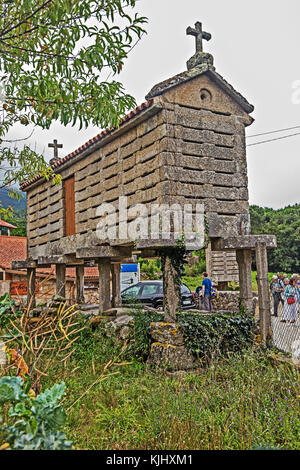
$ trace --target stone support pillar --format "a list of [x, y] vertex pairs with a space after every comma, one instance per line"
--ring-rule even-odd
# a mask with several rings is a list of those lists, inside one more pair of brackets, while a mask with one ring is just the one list
[[268, 344], [272, 336], [271, 325], [270, 296], [269, 298], [268, 271], [268, 263], [267, 254], [266, 243], [261, 242], [256, 244], [256, 259], [257, 273], [258, 295], [259, 306], [260, 328], [262, 342], [266, 345]]
[[210, 241], [205, 251], [206, 261], [206, 272], [207, 272], [209, 277], [211, 278], [212, 276], [212, 248], [211, 243]]
[[76, 302], [77, 304], [81, 304], [85, 302], [84, 293], [84, 266], [82, 265], [78, 266], [76, 266]]
[[27, 268], [27, 307], [33, 308], [36, 304], [35, 292], [36, 276], [36, 268]]
[[245, 309], [248, 314], [251, 314], [253, 309], [253, 304], [252, 281], [251, 273], [252, 257], [252, 249], [236, 249], [236, 256], [239, 268], [239, 278], [240, 296], [242, 305]]
[[66, 292], [65, 286], [66, 282], [66, 265], [64, 264], [56, 264], [56, 295], [65, 298]]
[[162, 257], [163, 271], [163, 290], [164, 294], [163, 301], [163, 307], [165, 315], [164, 320], [167, 322], [176, 322], [176, 314], [181, 308], [181, 297], [180, 286], [178, 286], [176, 282], [176, 278], [179, 274], [174, 266], [173, 266], [171, 257], [168, 253], [168, 255]]
[[102, 258], [97, 261], [98, 265], [99, 275], [99, 314], [111, 308], [110, 291], [110, 282], [111, 266], [110, 259]]
[[111, 265], [112, 285], [112, 307], [117, 307], [121, 306], [121, 300], [120, 279], [120, 275], [121, 265], [122, 264], [118, 263], [117, 264], [113, 264]]

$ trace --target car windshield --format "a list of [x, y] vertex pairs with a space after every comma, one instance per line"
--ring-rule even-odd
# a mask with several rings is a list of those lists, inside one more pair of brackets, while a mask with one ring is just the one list
[[181, 285], [181, 294], [190, 294], [190, 291], [188, 287], [184, 285]]
[[138, 284], [133, 286], [129, 288], [128, 287], [125, 291], [121, 294], [127, 297], [136, 297], [138, 294], [141, 286]]

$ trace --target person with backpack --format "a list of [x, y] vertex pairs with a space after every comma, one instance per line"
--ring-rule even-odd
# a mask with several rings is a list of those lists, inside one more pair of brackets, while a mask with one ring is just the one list
[[206, 272], [202, 274], [204, 278], [202, 284], [202, 293], [203, 299], [204, 309], [208, 311], [211, 311], [211, 301], [212, 287], [212, 283], [211, 279], [209, 279], [208, 275]]

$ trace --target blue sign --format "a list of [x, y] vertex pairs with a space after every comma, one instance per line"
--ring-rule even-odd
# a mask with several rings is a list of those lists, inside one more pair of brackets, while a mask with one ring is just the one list
[[121, 267], [121, 272], [138, 272], [138, 264], [122, 264]]

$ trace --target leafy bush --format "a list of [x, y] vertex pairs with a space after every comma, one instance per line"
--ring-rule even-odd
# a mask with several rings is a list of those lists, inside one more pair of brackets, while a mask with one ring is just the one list
[[164, 316], [163, 313], [149, 312], [143, 312], [141, 308], [137, 307], [130, 312], [130, 314], [134, 319], [134, 340], [132, 344], [133, 354], [134, 352], [135, 357], [139, 357], [144, 359], [148, 357], [150, 350], [150, 323], [157, 321], [163, 321]]
[[[270, 271], [275, 272], [279, 271], [297, 273], [300, 269], [300, 222], [299, 213], [300, 205], [296, 204], [293, 206], [288, 206], [282, 209], [275, 210], [270, 208], [262, 208], [258, 206], [250, 206], [251, 230], [251, 234], [271, 234], [276, 235], [277, 243], [277, 248], [268, 252], [268, 262]], [[253, 262], [253, 268], [256, 269], [256, 262], [254, 257]]]
[[[255, 322], [253, 318], [243, 314], [239, 315], [231, 316], [227, 314], [214, 314], [204, 315], [188, 312], [177, 313], [177, 321], [183, 333], [185, 341], [185, 345], [191, 353], [200, 357], [210, 357], [214, 355], [220, 355], [230, 351], [231, 352], [239, 351], [246, 347], [252, 342], [254, 335]], [[149, 354], [151, 342], [150, 331], [150, 322], [164, 321], [163, 313], [159, 313], [151, 312], [147, 313], [138, 308], [130, 312], [134, 319], [134, 336], [133, 347], [135, 356], [145, 359]]]
[[220, 314], [202, 315], [187, 312], [178, 314], [177, 319], [182, 330], [185, 340], [185, 345], [191, 353], [201, 357], [210, 357], [214, 355], [223, 354], [229, 351], [233, 352], [241, 350], [250, 344], [254, 336], [254, 328], [255, 324], [253, 318], [245, 315], [240, 315], [232, 316], [225, 314]]
[[138, 261], [140, 263], [140, 267], [141, 275], [142, 279], [156, 280], [160, 280], [162, 278], [161, 261], [159, 258], [155, 259], [149, 259], [139, 258]]
[[[7, 376], [0, 379], [0, 404], [2, 407], [2, 411], [0, 432], [12, 449], [35, 450], [66, 450], [71, 448], [72, 442], [66, 440], [66, 437], [62, 430], [66, 420], [66, 415], [62, 407], [59, 403], [64, 394], [65, 387], [65, 383], [56, 384], [33, 399], [28, 396], [25, 392], [23, 382], [20, 377], [9, 377]], [[8, 411], [8, 416], [5, 410], [8, 403], [12, 404]]]
[[12, 319], [16, 317], [16, 316], [21, 318], [22, 314], [21, 312], [17, 312], [13, 313], [14, 305], [15, 307], [14, 300], [10, 300], [9, 295], [8, 293], [7, 293], [0, 297], [0, 332], [1, 334], [1, 330], [5, 331], [7, 326], [11, 326], [10, 318], [11, 319]]

